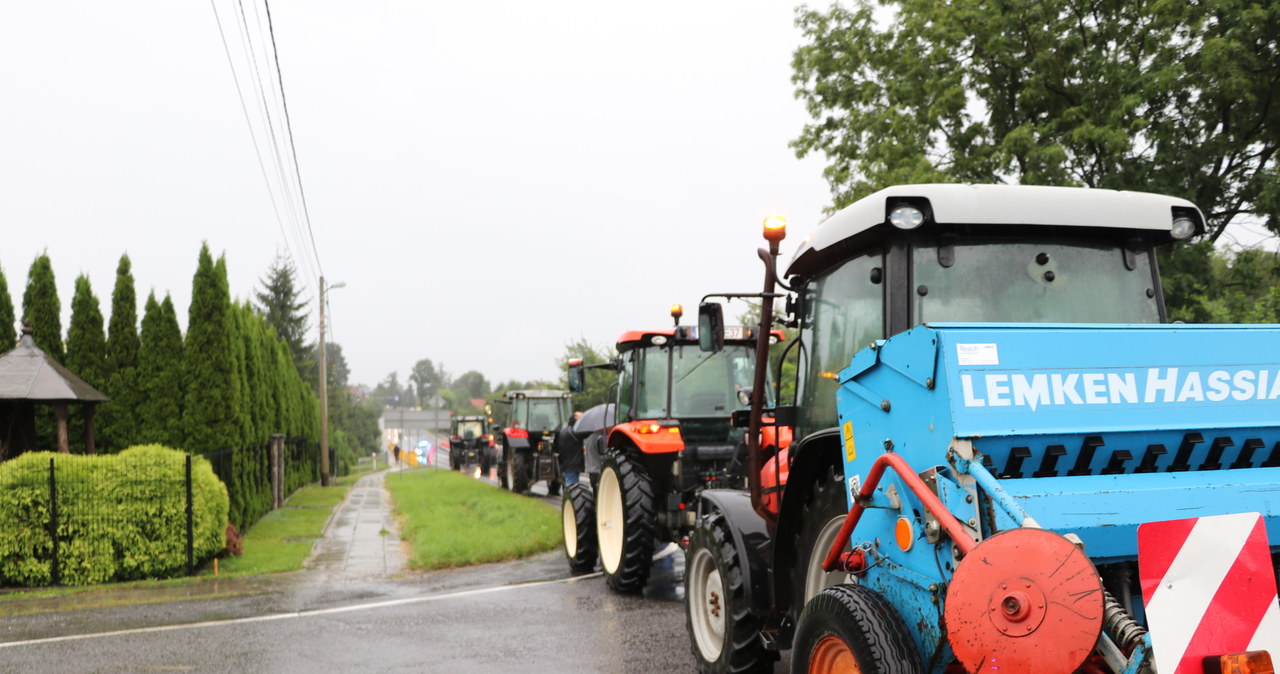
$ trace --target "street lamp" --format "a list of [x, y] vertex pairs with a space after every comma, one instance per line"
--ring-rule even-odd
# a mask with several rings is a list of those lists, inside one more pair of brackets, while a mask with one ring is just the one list
[[[327, 350], [325, 342], [325, 319], [326, 291], [325, 279], [321, 275], [319, 285], [320, 289], [319, 298], [319, 370], [321, 426], [320, 432], [321, 474], [321, 486], [329, 486], [331, 480], [330, 473], [327, 383]], [[345, 282], [340, 282], [328, 287], [329, 290], [345, 287]]]

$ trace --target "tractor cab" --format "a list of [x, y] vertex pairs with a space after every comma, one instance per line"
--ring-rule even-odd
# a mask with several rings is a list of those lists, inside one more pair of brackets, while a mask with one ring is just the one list
[[501, 485], [517, 492], [525, 492], [537, 481], [546, 480], [549, 495], [558, 495], [561, 481], [555, 450], [555, 431], [570, 421], [571, 392], [565, 391], [543, 390], [520, 390], [505, 392], [503, 400], [497, 401], [502, 410], [499, 415], [505, 423], [498, 431], [497, 441], [501, 448], [499, 472]]
[[451, 469], [460, 470], [471, 464], [479, 463], [482, 474], [487, 475], [492, 463], [492, 442], [485, 430], [486, 416], [463, 416], [451, 415], [450, 451], [449, 453]]
[[[886, 507], [864, 495], [878, 488], [868, 466], [879, 458], [911, 460], [909, 475], [874, 492], [903, 513], [934, 512], [905, 495], [907, 478], [917, 476], [943, 502], [958, 494], [960, 503], [980, 511], [959, 526], [981, 524], [999, 489], [949, 493], [957, 454], [944, 440], [926, 444], [906, 438], [911, 433], [943, 433], [959, 414], [930, 410], [866, 376], [873, 371], [889, 380], [911, 382], [923, 390], [995, 414], [1014, 400], [1102, 400], [1095, 383], [1120, 374], [1044, 374], [1044, 393], [1006, 372], [1013, 349], [996, 337], [971, 333], [949, 343], [933, 333], [966, 325], [1021, 324], [1028, 332], [1019, 346], [1045, 362], [1082, 349], [1091, 363], [1113, 368], [1134, 363], [1118, 358], [1112, 324], [1155, 324], [1167, 321], [1155, 248], [1204, 232], [1203, 214], [1188, 200], [1155, 194], [1065, 187], [938, 184], [890, 187], [866, 197], [836, 213], [801, 243], [785, 273], [779, 274], [777, 259], [786, 223], [766, 220], [764, 296], [785, 300], [778, 321], [799, 332], [778, 359], [792, 366], [794, 396], [771, 407], [765, 396], [755, 396], [747, 419], [752, 467], [749, 493], [706, 492], [702, 509], [715, 514], [699, 524], [690, 553], [686, 608], [699, 669], [713, 670], [734, 643], [747, 645], [732, 654], [734, 666], [769, 662], [795, 643], [800, 670], [807, 670], [812, 647], [805, 609], [817, 594], [839, 595], [853, 585], [892, 575], [898, 561], [880, 563], [872, 570], [826, 563], [895, 540], [900, 554], [921, 541], [936, 544], [933, 519], [917, 528], [910, 517], [850, 533], [862, 505]], [[1128, 455], [1139, 456], [1146, 444], [1103, 450], [1096, 422], [1057, 427], [1060, 436], [1042, 446], [1020, 443], [995, 470], [1001, 477], [1124, 474]], [[767, 535], [770, 545], [738, 547], [747, 586], [768, 588], [767, 595], [752, 594], [750, 614], [731, 625], [719, 616], [735, 614], [712, 584], [720, 572], [710, 532], [724, 527], [735, 541], [746, 535]], [[766, 456], [754, 438], [770, 417], [795, 423], [785, 489], [772, 491], [757, 469]], [[954, 560], [923, 546], [932, 568], [949, 577]], [[946, 670], [949, 652], [921, 650], [931, 672]], [[896, 604], [904, 619], [939, 611], [937, 595], [918, 611]], [[721, 309], [706, 302], [699, 310], [699, 325], [714, 325]], [[950, 379], [944, 363], [993, 373]], [[1024, 431], [1045, 415], [1040, 411], [1005, 426]], [[762, 304], [761, 327], [773, 327], [773, 301]], [[926, 581], [911, 602], [948, 583], [944, 581]], [[1072, 383], [1090, 376], [1089, 394], [1077, 394]], [[1105, 572], [1134, 577], [1132, 566], [1118, 566]], [[1099, 468], [1091, 465], [1094, 454], [1110, 457]], [[938, 626], [927, 626], [926, 632], [942, 644]], [[715, 349], [714, 335], [707, 335], [703, 347]], [[977, 437], [1000, 435], [985, 426]], [[769, 367], [758, 362], [757, 382]], [[1121, 594], [1133, 584], [1116, 582]], [[1182, 453], [1195, 444], [1183, 438]]]

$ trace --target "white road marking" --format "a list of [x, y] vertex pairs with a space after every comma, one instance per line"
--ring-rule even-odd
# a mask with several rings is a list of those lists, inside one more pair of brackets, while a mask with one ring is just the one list
[[570, 578], [490, 587], [442, 594], [383, 601], [324, 609], [318, 609], [225, 620], [159, 626], [83, 634], [79, 634], [11, 642], [0, 642], [0, 648], [41, 645], [83, 640], [141, 634], [286, 620], [347, 613], [454, 599], [550, 585], [572, 583], [601, 576], [600, 572]]

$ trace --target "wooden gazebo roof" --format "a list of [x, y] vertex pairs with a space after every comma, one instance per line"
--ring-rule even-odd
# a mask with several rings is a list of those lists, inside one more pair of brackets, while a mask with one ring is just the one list
[[28, 329], [24, 329], [24, 333], [19, 342], [14, 348], [0, 356], [0, 400], [24, 400], [36, 402], [104, 402], [108, 400], [106, 396], [58, 363], [36, 346]]

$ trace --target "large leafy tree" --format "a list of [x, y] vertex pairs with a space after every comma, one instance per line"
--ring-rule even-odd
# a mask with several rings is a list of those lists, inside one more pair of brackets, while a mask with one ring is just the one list
[[194, 276], [186, 339], [184, 345], [184, 373], [185, 395], [184, 410], [185, 450], [202, 452], [224, 447], [239, 447], [243, 440], [237, 413], [240, 409], [240, 392], [228, 285], [222, 258], [216, 265], [205, 243], [201, 248], [197, 270]]
[[0, 353], [6, 351], [15, 345], [17, 338], [15, 313], [5, 276], [2, 269], [0, 269]]
[[443, 365], [435, 365], [430, 358], [425, 358], [418, 361], [414, 366], [409, 377], [409, 381], [414, 387], [418, 404], [425, 406], [430, 398], [439, 393], [441, 389], [449, 387], [451, 383], [449, 374], [444, 370]]
[[29, 270], [26, 288], [23, 297], [23, 320], [31, 325], [33, 338], [37, 346], [60, 363], [65, 362], [65, 352], [62, 334], [61, 319], [61, 305], [58, 297], [55, 278], [50, 259], [47, 254], [42, 254], [34, 260]]
[[157, 302], [153, 293], [148, 296], [144, 311], [138, 354], [138, 387], [148, 393], [140, 397], [136, 414], [137, 423], [136, 442], [141, 443], [157, 443], [172, 447], [182, 447], [184, 443], [182, 406], [183, 398], [183, 338], [171, 299], [166, 295], [163, 302]]
[[270, 325], [274, 327], [278, 336], [285, 341], [290, 350], [292, 359], [298, 372], [309, 380], [315, 377], [316, 357], [314, 346], [307, 341], [309, 314], [306, 310], [309, 301], [301, 298], [297, 282], [297, 272], [293, 264], [287, 257], [277, 256], [262, 281], [262, 290], [256, 293], [257, 307]]
[[[575, 409], [585, 410], [596, 405], [608, 402], [608, 394], [611, 386], [618, 381], [618, 374], [613, 369], [591, 368], [584, 371], [584, 390], [573, 395]], [[575, 359], [581, 359], [585, 365], [595, 365], [608, 362], [616, 355], [614, 351], [606, 347], [593, 345], [583, 337], [566, 345], [564, 355], [555, 363], [562, 374], [559, 385], [563, 389], [568, 389], [567, 374], [568, 361]]]
[[1280, 139], [1280, 5], [1272, 3], [1134, 1], [1101, 3], [1090, 0], [1049, 0], [1033, 3], [995, 3], [988, 0], [904, 0], [887, 5], [897, 11], [894, 20], [882, 21], [868, 1], [822, 11], [801, 8], [797, 20], [808, 41], [794, 54], [794, 82], [813, 119], [793, 145], [801, 155], [821, 151], [831, 161], [826, 171], [838, 207], [888, 184], [926, 180], [1010, 181], [1152, 191], [1189, 197], [1206, 212], [1212, 240], [1237, 216], [1255, 213], [1280, 232], [1280, 185], [1275, 155]]
[[[825, 173], [838, 208], [888, 184], [934, 181], [1009, 182], [1140, 190], [1187, 197], [1203, 209], [1208, 221], [1207, 241], [1215, 241], [1231, 221], [1251, 216], [1280, 233], [1280, 177], [1276, 157], [1280, 135], [1280, 3], [1202, 2], [1054, 0], [1032, 3], [994, 3], [989, 0], [903, 0], [882, 5], [895, 13], [892, 18], [866, 0], [821, 11], [801, 7], [796, 20], [806, 39], [793, 58], [794, 81], [812, 119], [792, 145], [801, 156], [820, 151], [829, 160]], [[1212, 292], [1193, 271], [1211, 265], [1208, 246], [1162, 251], [1164, 276], [1181, 278], [1165, 290], [1173, 318], [1191, 319], [1215, 311], [1193, 299]]]
[[116, 451], [137, 443], [138, 409], [144, 397], [138, 381], [139, 342], [137, 300], [130, 259], [127, 254], [121, 256], [117, 268], [107, 335], [106, 350], [107, 375], [104, 392], [112, 399], [101, 408], [100, 428], [103, 446]]

